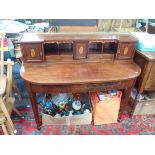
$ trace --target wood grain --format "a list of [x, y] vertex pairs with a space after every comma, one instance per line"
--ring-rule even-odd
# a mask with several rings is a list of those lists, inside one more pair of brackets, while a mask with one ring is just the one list
[[141, 52], [137, 50], [136, 51], [135, 55], [134, 60], [141, 68], [141, 73], [137, 80], [136, 84], [137, 90], [138, 88], [138, 93], [141, 93], [145, 90], [151, 91], [155, 90], [155, 80], [154, 76], [155, 72], [155, 53], [153, 52]]
[[48, 84], [56, 85], [59, 84], [75, 84], [90, 83], [95, 82], [93, 83], [107, 82], [116, 81], [135, 78], [139, 76], [140, 72], [140, 70], [139, 66], [134, 63], [82, 63], [68, 63], [62, 64], [64, 63], [58, 64], [52, 64], [46, 63], [48, 64], [26, 64], [21, 67], [21, 69], [20, 73], [23, 79], [32, 83], [49, 85]]

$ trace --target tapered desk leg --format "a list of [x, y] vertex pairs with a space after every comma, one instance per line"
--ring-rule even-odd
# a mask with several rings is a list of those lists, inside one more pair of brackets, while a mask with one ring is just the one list
[[39, 130], [41, 128], [42, 122], [39, 114], [37, 102], [36, 95], [37, 94], [33, 92], [31, 88], [31, 84], [27, 82], [24, 83], [26, 84], [29, 94], [31, 103], [34, 115], [35, 121], [36, 121], [37, 129]]
[[[120, 123], [122, 115], [125, 110], [126, 106], [127, 107], [131, 92], [134, 87], [136, 81], [134, 78], [131, 82], [131, 86], [129, 87], [125, 90], [125, 94], [122, 98], [121, 103], [119, 114], [118, 120]], [[131, 115], [130, 113], [129, 115]]]

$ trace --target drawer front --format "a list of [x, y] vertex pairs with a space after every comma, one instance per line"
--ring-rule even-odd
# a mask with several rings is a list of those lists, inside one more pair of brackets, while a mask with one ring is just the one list
[[76, 59], [83, 59], [87, 58], [88, 44], [88, 42], [86, 41], [83, 41], [79, 42], [74, 42], [74, 51], [73, 58]]
[[85, 92], [94, 91], [104, 91], [116, 89], [123, 89], [127, 88], [131, 86], [133, 82], [132, 80], [127, 80], [123, 81], [111, 82], [102, 83], [98, 83], [94, 84], [96, 83], [86, 84], [76, 84], [60, 85], [40, 85], [42, 86], [38, 85], [32, 84], [32, 89], [35, 93], [35, 91], [40, 92], [49, 93], [53, 92], [51, 93], [72, 93], [70, 92], [75, 93]]
[[23, 57], [23, 61], [26, 62], [42, 62], [44, 59], [43, 47], [42, 43], [27, 43], [22, 45], [21, 45]]
[[116, 54], [116, 59], [133, 59], [133, 58], [135, 51], [136, 44], [134, 43], [119, 43], [118, 45], [117, 56]]

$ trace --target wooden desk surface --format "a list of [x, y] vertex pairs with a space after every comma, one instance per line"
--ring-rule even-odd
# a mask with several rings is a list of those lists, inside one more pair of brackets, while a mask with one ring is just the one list
[[94, 63], [90, 62], [92, 63], [69, 63], [49, 64], [46, 63], [42, 64], [24, 64], [21, 68], [21, 69], [20, 73], [23, 79], [29, 82], [36, 84], [42, 84], [46, 85], [51, 84], [51, 85], [72, 84], [81, 84], [92, 83], [109, 82], [123, 80], [135, 78], [139, 75], [141, 71], [139, 66], [137, 64], [133, 63]]
[[140, 54], [142, 56], [149, 61], [155, 61], [155, 52], [142, 52], [138, 50], [135, 51]]

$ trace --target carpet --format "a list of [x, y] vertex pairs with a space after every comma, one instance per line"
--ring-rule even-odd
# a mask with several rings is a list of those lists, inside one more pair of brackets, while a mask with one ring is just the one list
[[[21, 93], [23, 98], [23, 102], [21, 104], [19, 101], [15, 93], [14, 94], [14, 95], [16, 99], [16, 107], [25, 117], [24, 121], [17, 117], [15, 113], [13, 113], [11, 117], [12, 117], [13, 122], [18, 132], [17, 135], [132, 135], [142, 135], [155, 134], [155, 119], [153, 116], [149, 115], [145, 115], [141, 116], [139, 115], [135, 116], [131, 119], [129, 118], [127, 113], [124, 113], [122, 119], [120, 123], [109, 124], [105, 125], [96, 125], [98, 126], [90, 125], [50, 125], [52, 126], [47, 125], [42, 127], [41, 130], [37, 130], [29, 98], [24, 82], [21, 78], [19, 74], [20, 65], [16, 64], [15, 64], [13, 68], [13, 75], [19, 89]], [[38, 100], [38, 102], [42, 100], [43, 94], [37, 94]], [[3, 134], [1, 129], [0, 128], [0, 132], [1, 136]]]

